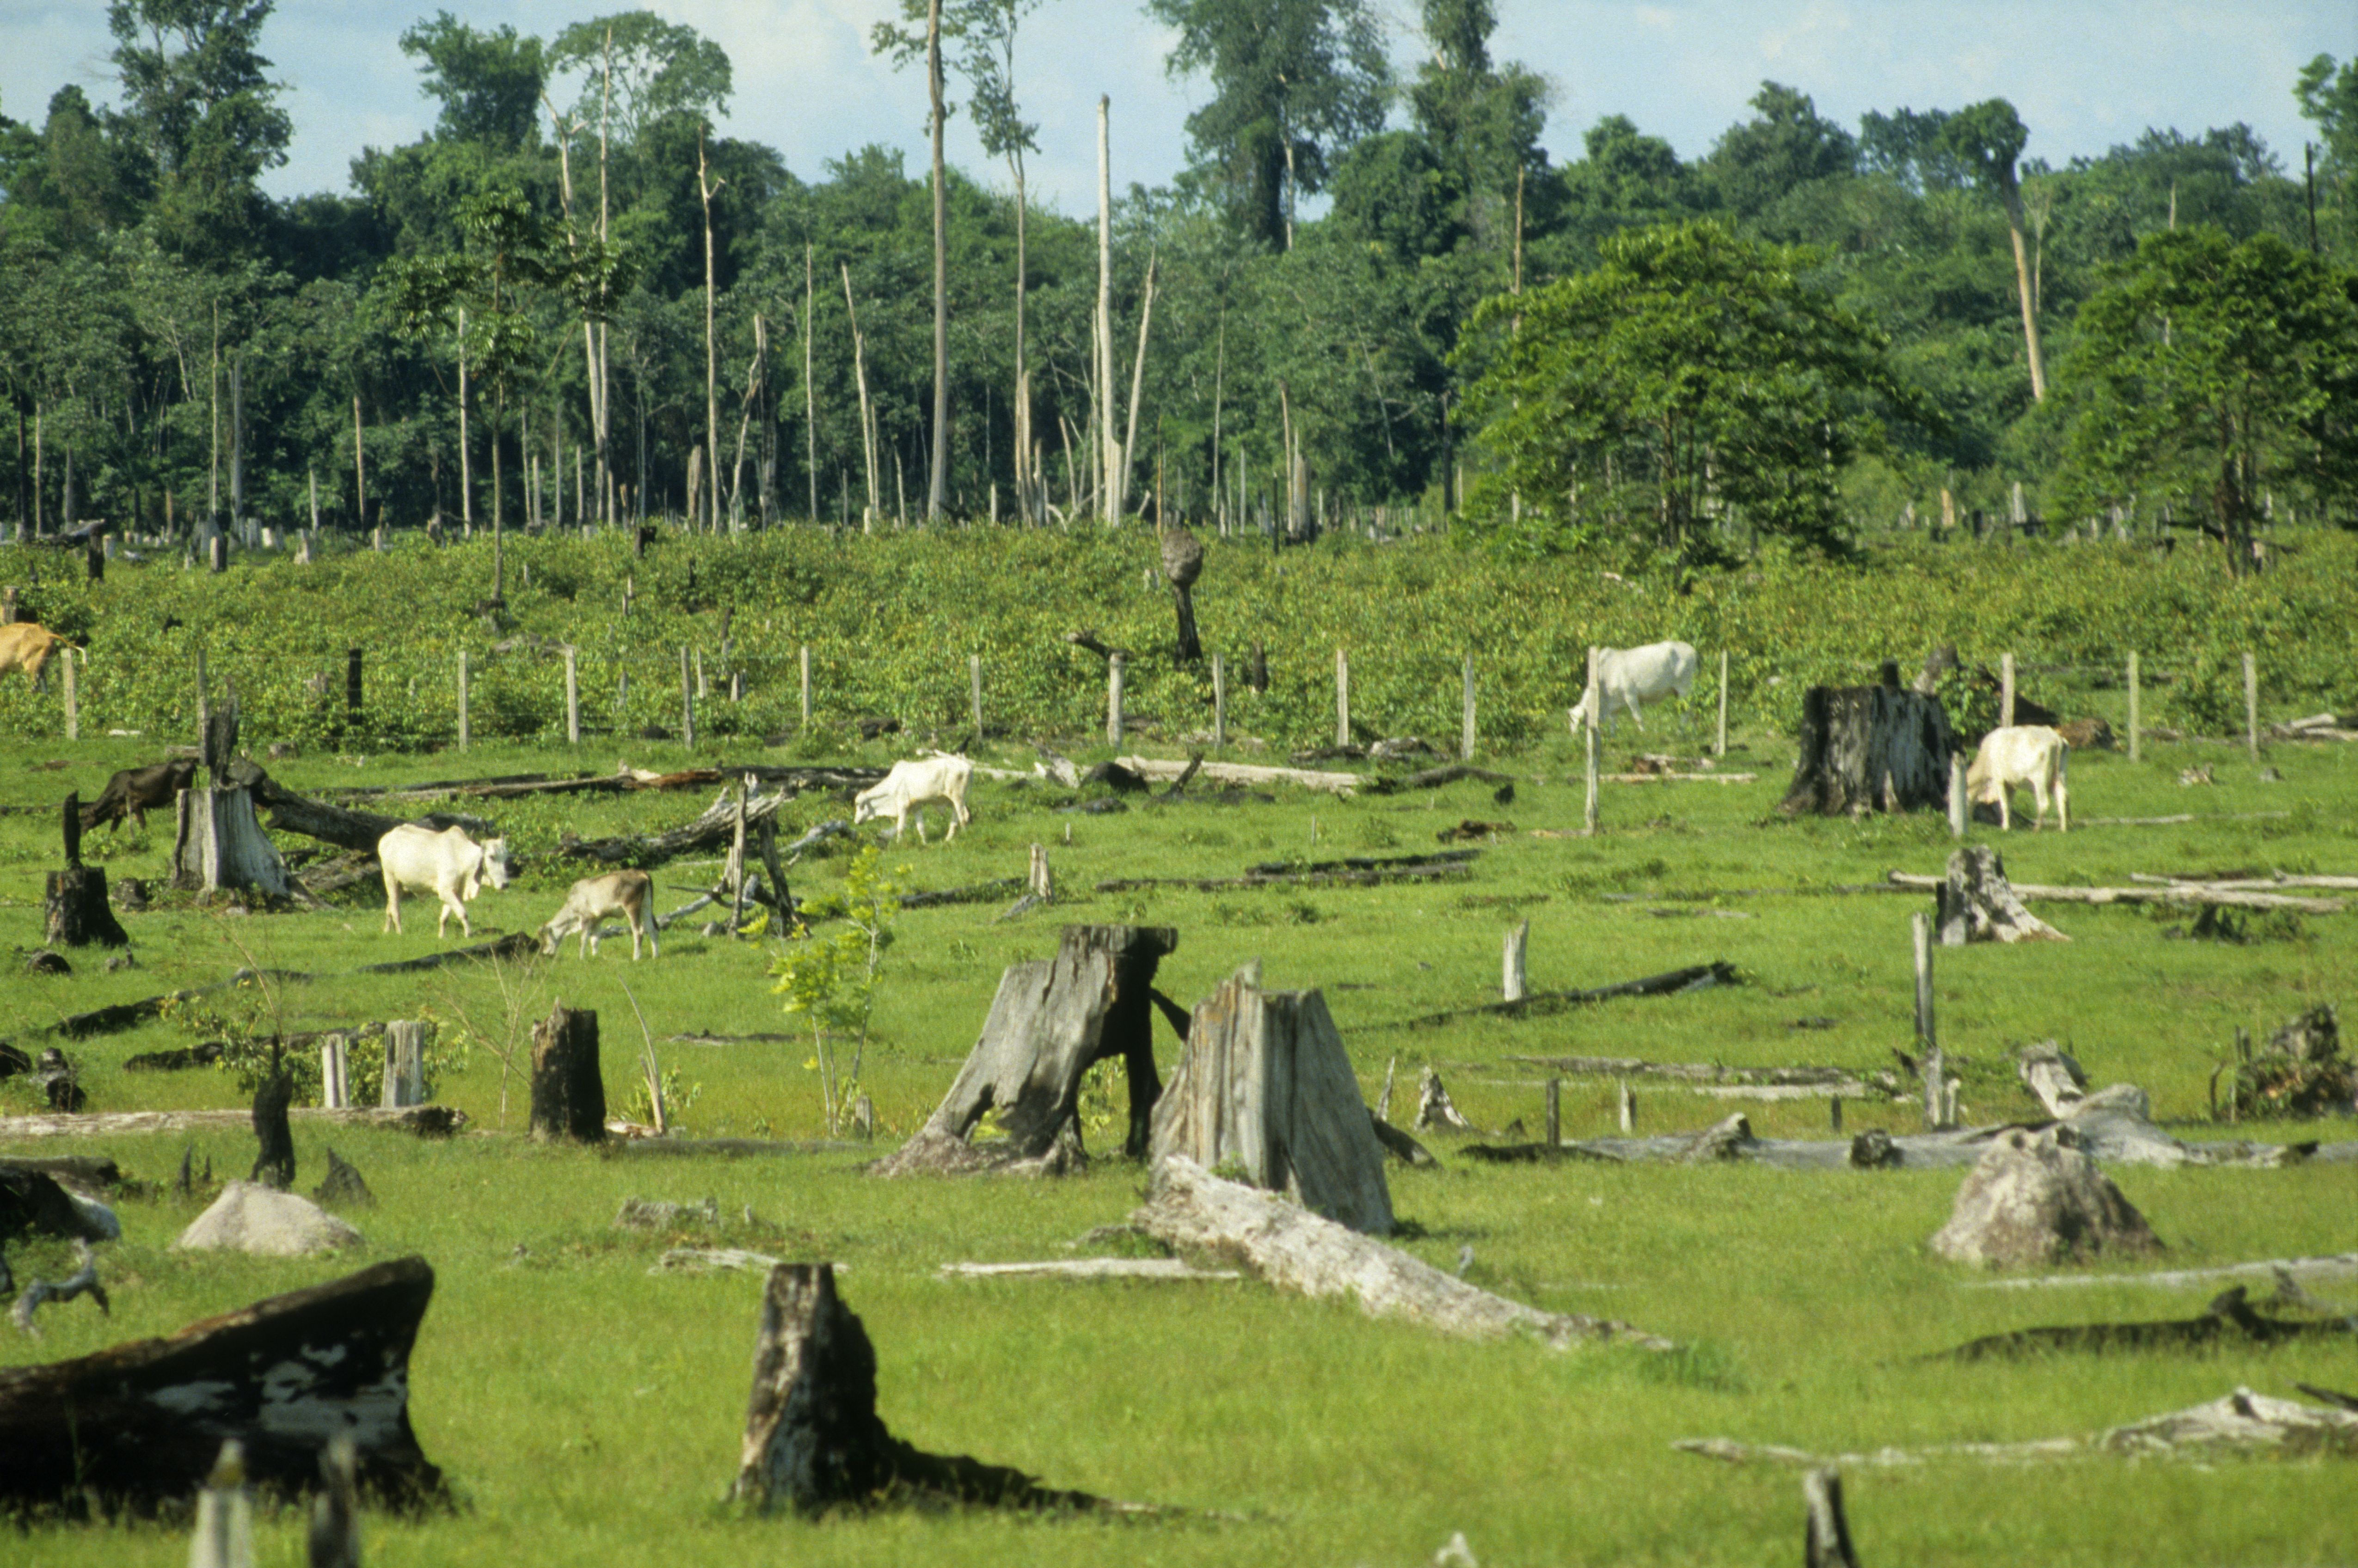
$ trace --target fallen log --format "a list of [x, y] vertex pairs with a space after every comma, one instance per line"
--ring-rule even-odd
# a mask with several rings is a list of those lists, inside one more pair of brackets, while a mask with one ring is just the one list
[[1300, 871], [1279, 873], [1250, 873], [1234, 877], [1196, 879], [1155, 877], [1107, 880], [1095, 884], [1095, 892], [1105, 893], [1165, 887], [1183, 888], [1202, 892], [1289, 886], [1373, 886], [1402, 881], [1448, 880], [1470, 875], [1471, 867], [1461, 860], [1444, 859], [1437, 855], [1413, 863], [1365, 870]]
[[330, 1433], [349, 1435], [356, 1451], [358, 1482], [382, 1503], [414, 1507], [441, 1498], [443, 1477], [419, 1449], [407, 1413], [407, 1360], [433, 1288], [434, 1273], [422, 1258], [384, 1262], [331, 1282], [275, 1297], [189, 1325], [168, 1336], [123, 1344], [74, 1360], [0, 1370], [0, 1502], [25, 1508], [52, 1507], [86, 1495], [139, 1512], [185, 1501], [203, 1481], [226, 1439], [243, 1444], [247, 1479], [274, 1493], [297, 1494], [316, 1489], [321, 1443]]
[[[2219, 890], [2180, 884], [2131, 887], [2087, 887], [2012, 883], [2013, 893], [2027, 901], [2065, 902], [2099, 905], [2120, 903], [2177, 903], [2207, 904], [2259, 909], [2279, 909], [2316, 914], [2338, 914], [2345, 905], [2340, 899], [2309, 898], [2252, 891]], [[1887, 874], [1891, 886], [1915, 891], [1935, 891], [1944, 886], [1946, 879], [1902, 872], [1895, 870]]]
[[[1204, 762], [1195, 775], [1207, 783], [1246, 786], [1282, 784], [1332, 793], [1347, 798], [1362, 788], [1373, 787], [1374, 782], [1365, 775], [1345, 772], [1319, 771], [1220, 762]], [[1118, 758], [1119, 763], [1147, 781], [1174, 782], [1188, 771], [1190, 763], [1132, 756]]]
[[652, 1273], [678, 1272], [708, 1272], [717, 1271], [765, 1271], [780, 1266], [783, 1260], [768, 1255], [739, 1249], [705, 1249], [680, 1247], [667, 1249], [648, 1271]]
[[240, 758], [225, 770], [230, 783], [249, 792], [256, 806], [269, 810], [271, 829], [299, 834], [348, 849], [373, 854], [379, 841], [395, 827], [410, 823], [438, 832], [455, 825], [481, 838], [493, 831], [492, 825], [478, 817], [438, 813], [409, 819], [346, 808], [303, 796], [285, 788], [249, 759]]
[[[2131, 1119], [2097, 1116], [2071, 1119], [2085, 1153], [2101, 1163], [2176, 1168], [2188, 1165], [2267, 1170], [2310, 1160], [2331, 1162], [2358, 1159], [2358, 1143], [2280, 1145], [2236, 1141], [2188, 1143]], [[1887, 1152], [1870, 1162], [1857, 1158], [1859, 1139], [1788, 1140], [1747, 1138], [1724, 1141], [1719, 1156], [1787, 1171], [1903, 1166], [1912, 1169], [1968, 1167], [1977, 1163], [1992, 1141], [2017, 1124], [1888, 1136]], [[1566, 1141], [1565, 1149], [1628, 1162], [1676, 1162], [1694, 1150], [1695, 1134]], [[1878, 1131], [1860, 1137], [1884, 1137]]]
[[2276, 1399], [2239, 1387], [2233, 1394], [2206, 1404], [2152, 1417], [2084, 1437], [2067, 1437], [2016, 1443], [1961, 1443], [1909, 1448], [1885, 1447], [1864, 1453], [1825, 1455], [1781, 1445], [1749, 1444], [1723, 1437], [1676, 1441], [1673, 1449], [1733, 1464], [1763, 1463], [1803, 1466], [1898, 1467], [1952, 1458], [1985, 1459], [2008, 1463], [2103, 1454], [2138, 1457], [2168, 1456], [2207, 1457], [2225, 1449], [2248, 1449], [2287, 1454], [2358, 1454], [2358, 1411]]
[[666, 1136], [658, 1138], [609, 1139], [600, 1150], [607, 1157], [710, 1157], [731, 1158], [868, 1152], [868, 1145], [862, 1142], [833, 1140], [689, 1139]]
[[2173, 887], [2196, 887], [2217, 891], [2266, 891], [2288, 888], [2358, 892], [2358, 876], [2334, 875], [2278, 875], [2270, 877], [2230, 878], [2190, 876], [2159, 876], [2132, 872], [2129, 879], [2132, 882]]
[[2264, 1316], [2248, 1301], [2247, 1286], [2234, 1285], [2213, 1299], [2200, 1315], [2190, 1319], [2043, 1326], [1984, 1336], [1928, 1359], [1970, 1360], [2060, 1351], [2104, 1352], [2163, 1348], [2206, 1348], [2227, 1345], [2270, 1346], [2299, 1338], [2358, 1334], [2358, 1317], [2291, 1318]]
[[899, 905], [904, 909], [997, 902], [1026, 888], [1025, 879], [1007, 878], [961, 888], [908, 892], [896, 895]]
[[754, 1356], [754, 1373], [733, 1497], [765, 1513], [787, 1507], [806, 1516], [889, 1502], [927, 1501], [1033, 1510], [1130, 1510], [1081, 1492], [1042, 1487], [1020, 1471], [965, 1457], [929, 1454], [892, 1435], [875, 1411], [875, 1351], [860, 1319], [840, 1302], [831, 1264], [780, 1263], [768, 1275]]
[[[561, 859], [584, 860], [602, 864], [646, 866], [698, 849], [719, 848], [732, 841], [738, 825], [738, 803], [731, 790], [724, 790], [708, 807], [688, 823], [657, 834], [584, 840], [567, 835], [555, 853]], [[774, 817], [791, 797], [784, 793], [762, 795], [745, 802], [743, 822], [750, 830]], [[817, 836], [826, 837], [831, 831], [849, 831], [849, 824], [828, 823]], [[807, 836], [789, 851], [817, 842], [817, 838]]]
[[[138, 1111], [0, 1117], [0, 1141], [57, 1137], [94, 1138], [110, 1136], [202, 1130], [245, 1131], [253, 1128], [251, 1109]], [[293, 1121], [395, 1129], [424, 1137], [447, 1137], [464, 1128], [470, 1120], [464, 1112], [452, 1107], [428, 1104], [391, 1109], [370, 1108], [293, 1108], [287, 1113]]]
[[1456, 1337], [1492, 1340], [1527, 1334], [1559, 1350], [1581, 1343], [1624, 1343], [1652, 1350], [1673, 1350], [1672, 1343], [1615, 1320], [1540, 1311], [1473, 1286], [1399, 1249], [1245, 1184], [1217, 1178], [1183, 1156], [1158, 1164], [1148, 1203], [1132, 1217], [1155, 1238], [1179, 1250], [1233, 1259], [1268, 1284], [1316, 1298], [1352, 1296], [1368, 1316], [1400, 1318]]
[[1758, 776], [1755, 772], [1736, 773], [1640, 773], [1599, 774], [1601, 782], [1629, 784], [1671, 782], [1696, 782], [1727, 784], [1744, 784], [1755, 782]]
[[2242, 1277], [2257, 1279], [2342, 1281], [2358, 1280], [2358, 1251], [2328, 1256], [2271, 1260], [2201, 1269], [2138, 1273], [2055, 1275], [1967, 1281], [1971, 1288], [2008, 1289], [2130, 1285], [2174, 1288]]
[[1076, 1260], [990, 1263], [946, 1261], [936, 1271], [943, 1278], [1052, 1278], [1094, 1280], [1108, 1279], [1162, 1281], [1234, 1281], [1244, 1277], [1238, 1270], [1197, 1268], [1177, 1259], [1098, 1258]]
[[117, 1163], [112, 1157], [83, 1155], [41, 1157], [11, 1155], [0, 1157], [0, 1179], [14, 1172], [29, 1172], [47, 1175], [67, 1187], [99, 1194], [121, 1185], [124, 1178]]
[[1436, 788], [1466, 779], [1500, 785], [1513, 781], [1511, 775], [1461, 763], [1452, 763], [1422, 770], [1384, 786], [1392, 789]]
[[[351, 972], [356, 974], [398, 974], [421, 972], [460, 962], [504, 960], [518, 961], [535, 957], [542, 950], [535, 934], [519, 931], [508, 934], [492, 941], [417, 957], [363, 966]], [[308, 979], [324, 978], [306, 975], [287, 978]]]
[[1394, 1027], [1422, 1028], [1437, 1026], [1465, 1017], [1497, 1016], [1519, 1018], [1549, 1016], [1576, 1007], [1625, 997], [1654, 997], [1740, 983], [1739, 972], [1723, 959], [1593, 989], [1532, 993], [1518, 1000], [1450, 1010], [1410, 1020]]
[[1655, 1078], [1694, 1084], [1830, 1087], [1858, 1087], [1858, 1076], [1851, 1070], [1829, 1066], [1731, 1067], [1717, 1064], [1661, 1063], [1639, 1058], [1519, 1054], [1504, 1057], [1506, 1061], [1542, 1067], [1564, 1076]]

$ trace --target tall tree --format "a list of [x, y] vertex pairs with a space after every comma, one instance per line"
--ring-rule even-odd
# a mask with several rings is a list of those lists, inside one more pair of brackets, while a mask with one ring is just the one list
[[1407, 92], [1416, 123], [1461, 193], [1462, 221], [1468, 232], [1495, 242], [1505, 226], [1497, 220], [1505, 212], [1522, 177], [1544, 169], [1546, 158], [1538, 143], [1545, 123], [1545, 82], [1520, 64], [1494, 65], [1488, 45], [1497, 23], [1492, 0], [1422, 0], [1422, 27], [1433, 51]]
[[2006, 210], [2017, 276], [2028, 362], [2034, 401], [2045, 401], [2046, 381], [2039, 338], [2037, 305], [2025, 236], [2025, 214], [2017, 163], [2028, 135], [2013, 106], [2004, 99], [1991, 99], [1951, 114], [1942, 130], [1943, 146], [1974, 172], [1978, 181], [1999, 196]]
[[535, 140], [539, 105], [549, 70], [546, 47], [538, 38], [519, 35], [511, 25], [480, 31], [442, 10], [432, 18], [416, 23], [400, 36], [400, 49], [420, 61], [422, 94], [441, 103], [436, 135], [449, 140], [480, 143], [507, 150], [521, 148]]
[[1379, 27], [1367, 0], [1145, 0], [1148, 14], [1179, 33], [1165, 70], [1172, 78], [1208, 75], [1214, 96], [1185, 121], [1197, 159], [1210, 167], [1240, 231], [1273, 249], [1291, 249], [1299, 200], [1325, 189], [1335, 159], [1350, 144], [1382, 128], [1390, 73]]
[[2318, 188], [2312, 199], [2323, 209], [2320, 235], [2330, 235], [2335, 252], [2358, 243], [2358, 202], [2353, 201], [2353, 187], [2358, 187], [2358, 57], [2339, 65], [2330, 55], [2320, 54], [2300, 70], [2294, 92], [2303, 115], [2318, 126], [2325, 152], [2312, 177]]
[[255, 184], [263, 171], [284, 164], [292, 132], [290, 117], [276, 103], [278, 86], [264, 75], [271, 63], [258, 51], [259, 35], [273, 8], [273, 0], [110, 0], [107, 22], [117, 45], [112, 57], [124, 88], [125, 117], [153, 165], [160, 232], [168, 243], [186, 254], [221, 256], [250, 251], [258, 241], [265, 204]]

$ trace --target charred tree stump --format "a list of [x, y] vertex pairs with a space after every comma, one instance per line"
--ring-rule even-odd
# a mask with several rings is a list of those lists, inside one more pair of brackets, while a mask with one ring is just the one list
[[2000, 855], [1992, 848], [1979, 845], [1955, 850], [1949, 859], [1944, 882], [1935, 889], [1938, 940], [1942, 946], [1961, 946], [1972, 942], [1995, 941], [2006, 944], [2028, 940], [2069, 941], [2068, 936], [2029, 912], [2006, 879]]
[[[1152, 1054], [1151, 992], [1159, 959], [1175, 949], [1178, 934], [1170, 928], [1114, 925], [1066, 926], [1055, 958], [1009, 967], [977, 1044], [938, 1108], [908, 1143], [875, 1166], [877, 1174], [949, 1173], [1044, 1159], [1077, 1126], [1075, 1115], [1084, 1074], [1099, 1059], [1121, 1056], [1129, 1076], [1130, 1109], [1126, 1153], [1142, 1159], [1152, 1137], [1152, 1110], [1162, 1089]], [[978, 1151], [968, 1141], [984, 1114], [995, 1108], [1008, 1141], [999, 1152]]]
[[1029, 1509], [1098, 1508], [1101, 1500], [1082, 1493], [1042, 1488], [1019, 1471], [964, 1457], [928, 1454], [892, 1436], [876, 1412], [876, 1356], [862, 1323], [838, 1298], [831, 1264], [779, 1263], [772, 1269], [765, 1290], [754, 1360], [754, 1375], [733, 1496], [766, 1513], [787, 1508], [806, 1515], [892, 1501], [928, 1501]]
[[1181, 1153], [1208, 1170], [1233, 1162], [1256, 1186], [1282, 1194], [1305, 1208], [1368, 1236], [1390, 1235], [1393, 1217], [1384, 1171], [1384, 1153], [1336, 1028], [1319, 991], [1265, 992], [1254, 974], [1239, 973], [1222, 984], [1194, 1011], [1180, 1066], [1157, 1105], [1153, 1119], [1152, 1162]]
[[202, 892], [251, 889], [273, 897], [289, 896], [289, 878], [284, 861], [262, 828], [255, 813], [254, 792], [232, 781], [232, 762], [239, 734], [238, 705], [233, 692], [222, 705], [208, 714], [200, 737], [202, 765], [208, 770], [211, 787], [182, 790], [176, 797], [175, 843], [172, 859], [175, 886]]
[[1949, 755], [1960, 746], [1938, 697], [1898, 687], [1895, 679], [1884, 685], [1856, 687], [1812, 687], [1805, 693], [1795, 776], [1779, 810], [1789, 815], [1805, 812], [1833, 816], [1872, 810], [1909, 811], [1945, 805]]
[[376, 1265], [341, 1280], [265, 1300], [157, 1338], [124, 1344], [73, 1360], [0, 1371], [0, 1502], [25, 1508], [54, 1505], [85, 1494], [139, 1512], [185, 1501], [205, 1481], [225, 1440], [243, 1444], [247, 1480], [269, 1491], [295, 1495], [317, 1487], [321, 1433], [344, 1433], [353, 1444], [360, 1488], [395, 1506], [416, 1506], [440, 1498], [443, 1477], [420, 1450], [407, 1416], [407, 1359], [434, 1285], [427, 1261], [414, 1256]]
[[259, 1143], [258, 1155], [248, 1180], [283, 1191], [292, 1190], [296, 1173], [296, 1156], [287, 1116], [292, 1094], [291, 1083], [284, 1072], [276, 1072], [257, 1087], [252, 1108], [253, 1127]]
[[593, 1011], [568, 1009], [559, 1000], [546, 1020], [534, 1027], [533, 1041], [530, 1129], [535, 1140], [600, 1142], [605, 1137], [606, 1105], [600, 1066], [598, 1014]]
[[82, 865], [81, 856], [81, 810], [78, 793], [66, 795], [61, 816], [65, 869], [47, 874], [45, 889], [45, 941], [51, 946], [82, 946], [95, 943], [111, 946], [128, 946], [128, 937], [111, 910], [104, 871]]
[[1203, 656], [1192, 601], [1192, 585], [1200, 578], [1204, 558], [1203, 546], [1192, 533], [1180, 526], [1164, 531], [1160, 546], [1163, 573], [1174, 589], [1176, 616], [1176, 659], [1183, 664], [1197, 663]]
[[1831, 1467], [1811, 1469], [1802, 1479], [1806, 1512], [1805, 1568], [1858, 1568], [1851, 1541], [1839, 1474]]

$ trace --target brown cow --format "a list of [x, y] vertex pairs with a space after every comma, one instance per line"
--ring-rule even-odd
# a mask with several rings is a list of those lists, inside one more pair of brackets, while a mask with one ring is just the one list
[[82, 826], [86, 831], [103, 824], [114, 825], [129, 816], [144, 832], [146, 809], [172, 806], [178, 792], [190, 788], [199, 764], [193, 760], [178, 760], [114, 773], [98, 798], [81, 807]]
[[67, 638], [34, 622], [21, 622], [0, 626], [0, 677], [12, 669], [22, 669], [36, 690], [46, 690], [42, 671], [53, 649], [61, 644], [71, 645]]

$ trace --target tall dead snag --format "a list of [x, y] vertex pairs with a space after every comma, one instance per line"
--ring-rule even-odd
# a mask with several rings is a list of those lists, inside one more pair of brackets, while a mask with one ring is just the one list
[[876, 1354], [860, 1318], [840, 1302], [831, 1264], [780, 1263], [771, 1270], [763, 1303], [752, 1392], [733, 1496], [767, 1512], [788, 1507], [808, 1516], [838, 1508], [903, 1501], [931, 1501], [1031, 1509], [1094, 1509], [1106, 1505], [1087, 1494], [1040, 1487], [1021, 1472], [965, 1457], [928, 1454], [892, 1436], [876, 1412]]
[[1805, 693], [1795, 776], [1779, 811], [1833, 816], [1870, 810], [1906, 811], [1945, 806], [1949, 754], [1961, 747], [1939, 698], [1899, 687], [1896, 667], [1887, 663], [1885, 683], [1874, 687], [1812, 687]]
[[[1054, 958], [1009, 966], [975, 1047], [939, 1107], [907, 1144], [872, 1167], [876, 1174], [959, 1173], [1040, 1161], [1055, 1152], [1068, 1130], [1077, 1135], [1076, 1112], [1084, 1075], [1098, 1060], [1123, 1057], [1129, 1082], [1130, 1114], [1125, 1152], [1142, 1159], [1151, 1141], [1152, 1110], [1162, 1090], [1152, 1052], [1151, 993], [1159, 959], [1177, 947], [1175, 929], [1119, 925], [1069, 925]], [[985, 1114], [994, 1110], [1006, 1140], [982, 1148], [968, 1140]]]
[[1973, 845], [1952, 853], [1943, 883], [1936, 890], [1936, 923], [1938, 940], [1942, 946], [1961, 946], [1972, 942], [1994, 941], [2009, 944], [2028, 940], [2069, 941], [2068, 936], [2028, 912], [2006, 876], [2001, 857], [1989, 846]]
[[1319, 991], [1265, 992], [1259, 988], [1257, 968], [1226, 980], [1195, 1010], [1182, 1062], [1154, 1109], [1152, 1163], [1181, 1153], [1206, 1169], [1236, 1162], [1254, 1185], [1282, 1194], [1303, 1207], [1367, 1235], [1390, 1235], [1393, 1217], [1383, 1165], [1385, 1156], [1335, 1024]]
[[66, 795], [61, 815], [65, 869], [46, 874], [45, 939], [49, 945], [78, 946], [96, 943], [113, 946], [128, 946], [128, 936], [111, 910], [104, 870], [83, 865], [80, 852], [82, 814], [78, 794]]
[[549, 1017], [533, 1028], [530, 1130], [535, 1140], [599, 1142], [604, 1140], [606, 1108], [599, 1059], [599, 1028], [596, 1011], [568, 1009], [560, 1000], [555, 1003]]
[[1150, 1201], [1132, 1217], [1152, 1236], [1175, 1249], [1234, 1259], [1271, 1285], [1314, 1297], [1353, 1296], [1369, 1316], [1402, 1318], [1463, 1339], [1495, 1339], [1528, 1333], [1560, 1349], [1575, 1343], [1610, 1340], [1657, 1350], [1676, 1348], [1671, 1342], [1618, 1322], [1574, 1314], [1550, 1314], [1482, 1290], [1396, 1249], [1256, 1189], [1211, 1175], [1189, 1158], [1176, 1155], [1155, 1165]]
[[421, 1453], [407, 1415], [407, 1360], [435, 1280], [422, 1258], [409, 1256], [191, 1325], [168, 1336], [124, 1344], [74, 1360], [0, 1370], [0, 1504], [39, 1507], [90, 1494], [138, 1511], [186, 1500], [207, 1477], [225, 1439], [244, 1444], [247, 1478], [264, 1487], [292, 1495], [318, 1486], [319, 1445], [329, 1433], [346, 1433], [354, 1444], [359, 1487], [390, 1504], [416, 1505], [440, 1498], [443, 1477]]

